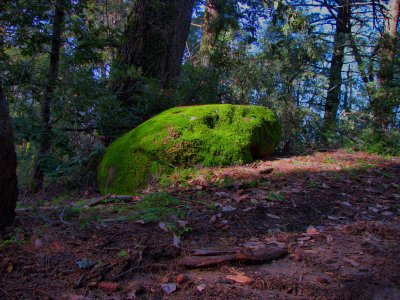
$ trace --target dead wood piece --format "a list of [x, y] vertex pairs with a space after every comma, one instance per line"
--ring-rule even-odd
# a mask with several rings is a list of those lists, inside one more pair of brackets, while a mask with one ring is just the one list
[[107, 200], [109, 199], [114, 200], [132, 201], [133, 197], [132, 195], [109, 195], [111, 194], [103, 196], [94, 198], [92, 198], [87, 200], [82, 204], [81, 202], [78, 206], [78, 207], [82, 207], [86, 206], [91, 207], [101, 204], [102, 204]]
[[188, 256], [178, 260], [178, 265], [189, 267], [204, 267], [221, 263], [234, 261], [237, 260], [237, 254], [228, 254], [226, 255], [204, 256]]
[[195, 256], [205, 256], [220, 255], [233, 254], [237, 252], [237, 250], [226, 250], [210, 249], [207, 248], [203, 249], [195, 249], [191, 251], [191, 254]]
[[259, 173], [262, 174], [269, 174], [273, 172], [274, 170], [274, 168], [267, 168], [259, 170]]
[[222, 263], [237, 261], [257, 263], [266, 262], [272, 261], [272, 260], [284, 257], [288, 252], [286, 248], [282, 247], [278, 247], [270, 245], [265, 246], [256, 250], [240, 249], [236, 249], [234, 253], [229, 254], [221, 255], [221, 251], [214, 254], [203, 254], [206, 253], [211, 253], [206, 249], [202, 249], [202, 251], [197, 250], [193, 253], [200, 253], [200, 255], [193, 255], [182, 258], [177, 263], [182, 266], [189, 267], [205, 267]]

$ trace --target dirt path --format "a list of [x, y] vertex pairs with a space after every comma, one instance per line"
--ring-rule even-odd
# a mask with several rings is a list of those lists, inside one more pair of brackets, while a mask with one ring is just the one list
[[[335, 151], [255, 163], [250, 165], [200, 171], [200, 175], [169, 188], [168, 192], [179, 200], [177, 207], [154, 211], [142, 207], [142, 213], [135, 216], [141, 197], [133, 197], [130, 201], [117, 203], [113, 201], [88, 208], [65, 208], [65, 204], [76, 199], [65, 198], [41, 203], [41, 207], [32, 207], [32, 200], [24, 200], [18, 214], [20, 225], [4, 235], [0, 250], [0, 299], [7, 299], [295, 299], [400, 299], [400, 159], [387, 159], [358, 152]], [[204, 268], [187, 268], [177, 264], [180, 259], [190, 254], [191, 250], [209, 248], [229, 251], [235, 248], [257, 248], [266, 245], [287, 248], [288, 255], [269, 263], [249, 264], [242, 262], [230, 262]], [[56, 204], [61, 208], [44, 210], [43, 206]]]

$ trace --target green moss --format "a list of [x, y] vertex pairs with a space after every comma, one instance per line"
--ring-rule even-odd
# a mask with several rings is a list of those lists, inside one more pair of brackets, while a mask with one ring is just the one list
[[110, 145], [99, 167], [98, 180], [101, 193], [130, 194], [149, 183], [173, 172], [176, 167], [184, 168], [199, 164], [206, 166], [218, 166], [234, 164], [247, 163], [255, 159], [264, 158], [272, 154], [279, 141], [280, 135], [280, 128], [275, 115], [265, 107], [221, 104], [222, 105], [207, 105], [172, 108], [150, 119], [118, 139]]

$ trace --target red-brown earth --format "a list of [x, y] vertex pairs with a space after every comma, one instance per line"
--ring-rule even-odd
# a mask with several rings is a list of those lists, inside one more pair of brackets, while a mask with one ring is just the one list
[[[169, 186], [166, 191], [180, 201], [177, 209], [185, 214], [179, 218], [173, 214], [154, 223], [131, 218], [143, 196], [102, 199], [94, 202], [78, 200], [98, 197], [87, 192], [63, 197], [23, 197], [17, 210], [17, 225], [7, 230], [0, 241], [0, 299], [340, 299], [400, 299], [400, 158], [385, 158], [360, 152], [350, 153], [339, 150], [292, 157], [278, 157], [249, 165], [201, 170], [195, 178]], [[267, 263], [228, 262], [203, 268], [189, 268], [178, 265], [179, 260], [195, 249], [213, 248], [226, 251], [245, 246], [273, 245], [288, 248], [288, 255]], [[71, 209], [72, 202], [81, 206]]]

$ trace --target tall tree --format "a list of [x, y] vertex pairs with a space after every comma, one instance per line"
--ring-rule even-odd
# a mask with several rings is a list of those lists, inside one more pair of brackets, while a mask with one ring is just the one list
[[51, 140], [52, 126], [50, 121], [51, 115], [51, 104], [58, 79], [60, 56], [60, 52], [62, 45], [62, 36], [64, 24], [65, 12], [65, 0], [56, 0], [54, 6], [54, 13], [52, 26], [51, 47], [49, 66], [47, 77], [47, 81], [43, 98], [41, 99], [40, 106], [41, 133], [40, 135], [38, 156], [35, 167], [33, 177], [33, 186], [35, 191], [39, 191], [43, 188], [44, 176], [44, 167], [47, 156], [51, 148]]
[[[120, 76], [116, 76], [111, 84], [111, 88], [116, 94], [118, 99], [124, 104], [129, 107], [133, 107], [137, 104], [133, 97], [139, 93], [143, 83], [140, 77], [144, 77], [153, 79], [157, 81], [162, 89], [167, 88], [171, 81], [179, 75], [186, 42], [189, 32], [194, 0], [135, 0], [132, 5], [125, 30], [122, 43], [119, 48], [116, 60], [114, 64], [114, 74], [120, 74]], [[136, 71], [133, 76], [128, 70], [133, 68]], [[150, 113], [157, 111], [159, 104]]]
[[16, 172], [16, 166], [17, 166], [13, 135], [11, 125], [7, 102], [0, 83], [0, 171], [1, 169], [0, 178], [0, 228], [9, 225], [13, 222], [15, 215], [15, 208], [18, 196], [18, 182]]
[[351, 15], [350, 10], [351, 9], [350, 0], [338, 0], [337, 3], [338, 4], [337, 13], [335, 17], [336, 25], [331, 63], [329, 74], [329, 83], [325, 106], [324, 123], [324, 132], [327, 133], [332, 130], [334, 130], [337, 125], [337, 113], [340, 102], [342, 79], [342, 70], [344, 62], [345, 49], [348, 36], [350, 32], [350, 19]]
[[373, 98], [371, 104], [374, 114], [375, 119], [380, 126], [385, 130], [388, 126], [393, 115], [393, 105], [391, 99], [390, 90], [394, 76], [394, 63], [397, 39], [397, 30], [400, 12], [400, 0], [391, 0], [388, 5], [386, 13], [384, 16], [384, 31], [379, 40], [377, 47], [379, 55], [379, 69], [377, 73], [377, 86], [381, 93], [384, 94]]
[[[17, 160], [15, 151], [14, 140], [11, 124], [8, 107], [2, 85], [2, 74], [0, 74], [0, 171], [0, 228], [12, 224], [15, 216], [15, 209], [18, 196], [18, 181], [16, 173]], [[3, 42], [4, 32], [3, 28], [0, 25], [0, 63], [4, 60]]]

